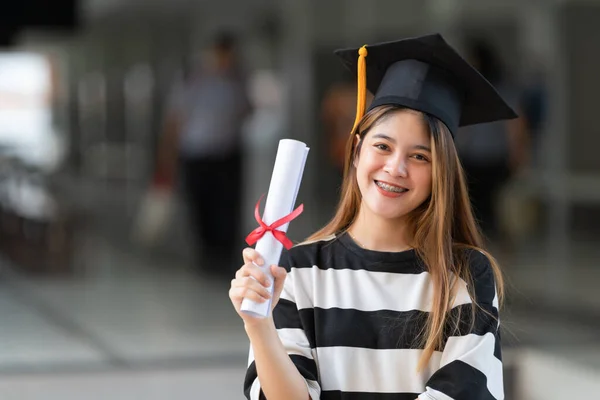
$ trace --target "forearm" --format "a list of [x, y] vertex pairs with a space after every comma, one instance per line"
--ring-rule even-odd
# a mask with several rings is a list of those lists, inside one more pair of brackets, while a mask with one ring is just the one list
[[291, 360], [279, 338], [274, 324], [270, 318], [263, 322], [245, 327], [252, 346], [258, 376], [263, 392], [268, 400], [277, 400], [281, 399], [290, 400], [306, 400], [310, 398], [305, 380]]

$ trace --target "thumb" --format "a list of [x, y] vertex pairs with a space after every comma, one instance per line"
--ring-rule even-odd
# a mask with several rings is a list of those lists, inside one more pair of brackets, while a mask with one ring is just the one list
[[282, 288], [283, 288], [284, 282], [287, 275], [287, 271], [282, 267], [276, 265], [272, 265], [271, 268], [271, 272], [274, 278], [274, 293], [278, 294], [280, 293]]

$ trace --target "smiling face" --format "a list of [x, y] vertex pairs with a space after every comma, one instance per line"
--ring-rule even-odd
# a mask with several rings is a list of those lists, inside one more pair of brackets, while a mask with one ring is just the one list
[[354, 160], [357, 182], [362, 196], [361, 213], [368, 217], [376, 217], [388, 219], [401, 219], [413, 211], [430, 197], [432, 185], [432, 158], [430, 134], [421, 113], [407, 109], [401, 109], [388, 114], [372, 126], [363, 138], [358, 155]]

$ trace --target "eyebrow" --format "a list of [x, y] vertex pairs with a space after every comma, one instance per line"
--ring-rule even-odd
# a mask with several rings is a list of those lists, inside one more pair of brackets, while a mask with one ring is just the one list
[[416, 149], [423, 150], [431, 153], [431, 151], [430, 147], [422, 145], [414, 145], [416, 146], [412, 146]]
[[[385, 134], [381, 133], [377, 133], [372, 136], [373, 139], [377, 138], [387, 140], [395, 144], [397, 140]], [[432, 152], [429, 146], [421, 145], [414, 145], [413, 147], [414, 149], [423, 150], [428, 152]]]

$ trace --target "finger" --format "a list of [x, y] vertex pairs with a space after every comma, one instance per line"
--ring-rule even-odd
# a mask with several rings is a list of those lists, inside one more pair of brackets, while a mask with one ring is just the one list
[[231, 287], [234, 288], [246, 288], [254, 291], [266, 298], [270, 298], [271, 294], [267, 288], [251, 277], [243, 277], [245, 278], [237, 279], [233, 280]]
[[287, 275], [287, 273], [286, 269], [277, 265], [271, 265], [270, 267], [271, 273], [275, 279], [276, 280], [280, 279], [284, 279]]
[[261, 269], [251, 262], [247, 262], [237, 271], [236, 272], [235, 277], [236, 279], [240, 279], [247, 276], [251, 276], [254, 269], [258, 268], [259, 272]]
[[276, 265], [272, 265], [271, 268], [271, 273], [273, 274], [275, 283], [274, 286], [274, 293], [279, 293], [283, 287], [287, 273], [286, 269]]
[[242, 253], [244, 264], [252, 263], [253, 262], [258, 265], [260, 266], [264, 264], [264, 261], [260, 254], [254, 249], [248, 247], [243, 250]]
[[265, 287], [270, 287], [271, 282], [264, 270], [251, 263], [243, 265], [240, 271], [239, 278], [243, 278], [249, 276], [253, 277]]
[[237, 302], [242, 301], [240, 300], [247, 299], [256, 302], [262, 303], [268, 300], [268, 299], [260, 295], [256, 292], [247, 288], [243, 287], [234, 287], [230, 289], [229, 295], [232, 301]]
[[240, 279], [247, 275], [247, 273], [245, 271], [244, 266], [240, 267], [236, 272], [234, 281], [236, 279]]

